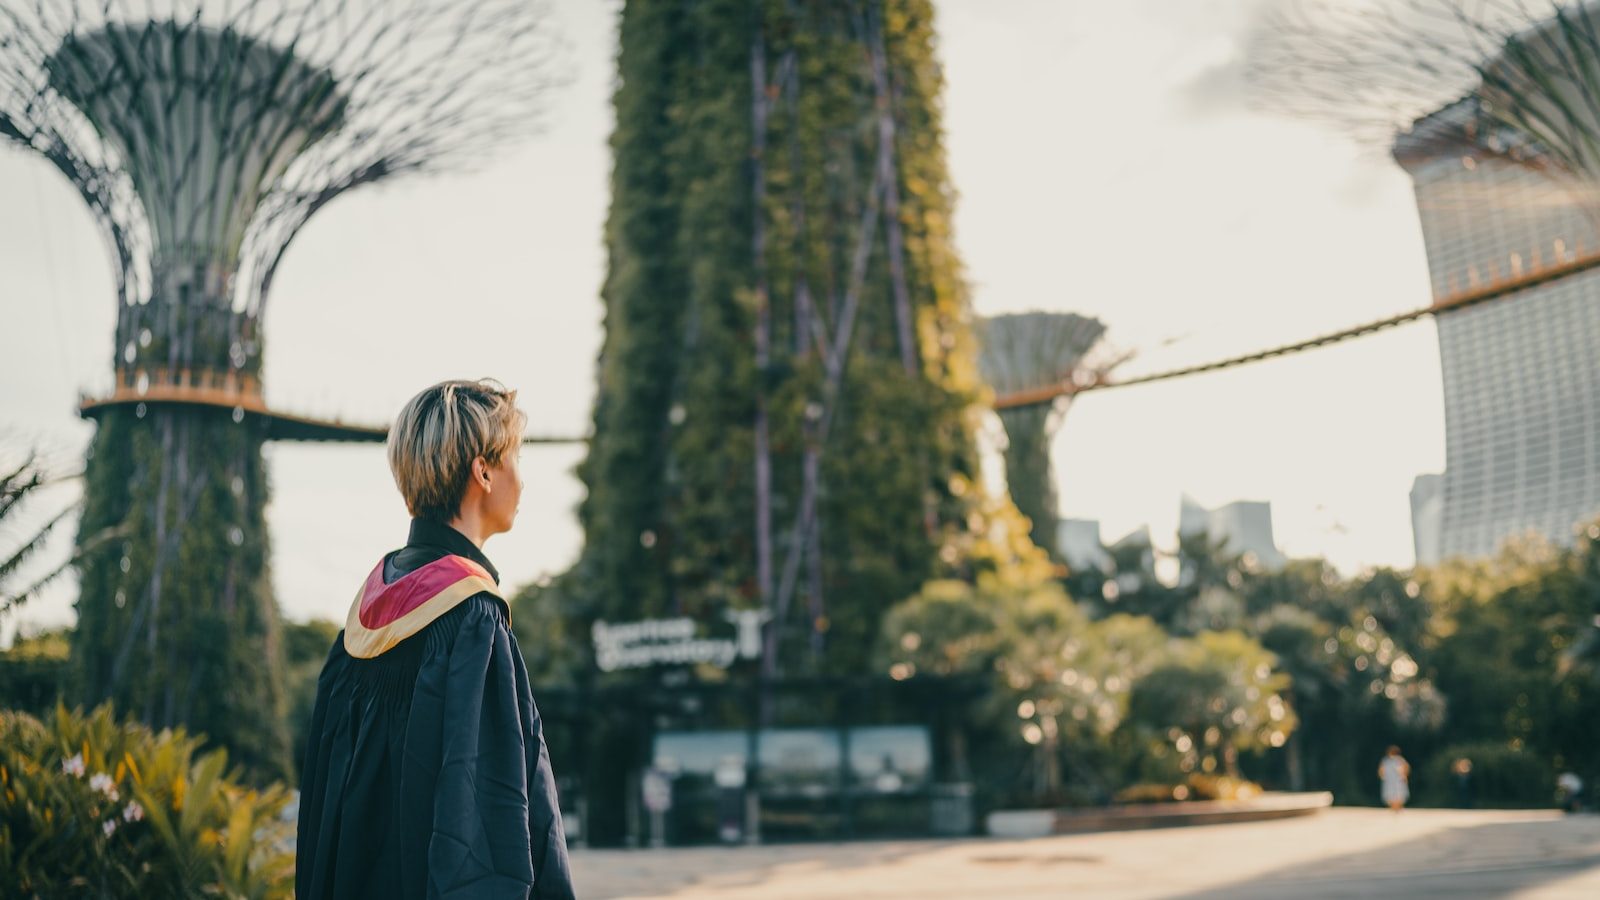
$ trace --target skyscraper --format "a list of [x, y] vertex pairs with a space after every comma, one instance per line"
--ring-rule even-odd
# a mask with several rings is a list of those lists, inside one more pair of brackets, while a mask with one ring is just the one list
[[[1419, 557], [1436, 546], [1438, 558], [1488, 556], [1508, 537], [1532, 531], [1559, 543], [1570, 539], [1574, 526], [1600, 512], [1600, 270], [1591, 269], [1520, 289], [1504, 299], [1437, 315], [1446, 420], [1446, 467], [1438, 491], [1435, 535], [1418, 534]], [[1539, 151], [1509, 132], [1492, 135], [1467, 133], [1476, 117], [1470, 99], [1451, 104], [1421, 119], [1395, 141], [1392, 154], [1413, 179], [1434, 295], [1441, 298], [1600, 252], [1593, 186], [1550, 168], [1506, 158], [1513, 147], [1535, 156]]]
[[1063, 518], [1057, 521], [1055, 533], [1055, 549], [1060, 559], [1072, 570], [1083, 570], [1096, 569], [1109, 572], [1113, 567], [1110, 556], [1102, 542], [1099, 520]]
[[1442, 475], [1435, 473], [1418, 475], [1414, 480], [1410, 496], [1415, 556], [1417, 565], [1432, 565], [1440, 560], [1440, 526], [1442, 518]]
[[1206, 509], [1185, 494], [1180, 501], [1180, 519], [1178, 529], [1180, 537], [1204, 533], [1209, 540], [1220, 543], [1225, 551], [1238, 554], [1251, 554], [1259, 564], [1270, 569], [1280, 568], [1287, 560], [1275, 544], [1270, 503], [1258, 501], [1236, 501], [1214, 509]]

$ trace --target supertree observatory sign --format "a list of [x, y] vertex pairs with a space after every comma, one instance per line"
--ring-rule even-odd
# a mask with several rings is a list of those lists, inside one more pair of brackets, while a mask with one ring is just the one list
[[591, 630], [597, 666], [605, 672], [659, 665], [684, 665], [707, 663], [724, 669], [740, 659], [760, 659], [762, 651], [762, 626], [772, 615], [762, 610], [732, 610], [724, 613], [724, 618], [734, 626], [734, 635], [718, 637], [700, 636], [698, 622], [690, 618], [654, 619], [625, 623], [595, 622]]

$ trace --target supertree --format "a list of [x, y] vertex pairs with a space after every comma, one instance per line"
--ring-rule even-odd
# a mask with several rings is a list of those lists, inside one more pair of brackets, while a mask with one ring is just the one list
[[602, 293], [606, 314], [591, 448], [579, 472], [590, 492], [579, 509], [587, 544], [570, 583], [594, 616], [692, 615], [715, 621], [729, 607], [770, 611], [765, 666], [840, 673], [865, 671], [881, 613], [943, 567], [960, 565], [973, 496], [978, 384], [965, 287], [950, 236], [952, 193], [941, 142], [942, 73], [934, 57], [933, 9], [928, 0], [852, 0], [744, 2], [626, 2], [621, 18], [612, 204], [606, 234], [611, 263]]
[[[978, 327], [979, 361], [984, 378], [998, 395], [1016, 395], [1035, 389], [1050, 389], [1065, 383], [1090, 383], [1094, 377], [1086, 358], [1105, 333], [1105, 326], [1098, 320], [1071, 313], [1031, 312], [996, 316], [983, 320]], [[1069, 393], [1045, 402], [1001, 407], [997, 411], [1007, 438], [1004, 455], [1009, 492], [1018, 509], [1031, 520], [1030, 534], [1034, 543], [1057, 556], [1055, 535], [1059, 511], [1050, 448], [1071, 398]]]
[[1268, 11], [1253, 36], [1247, 69], [1253, 97], [1264, 108], [1330, 123], [1372, 147], [1388, 151], [1396, 135], [1445, 105], [1456, 105], [1452, 128], [1431, 128], [1423, 138], [1476, 155], [1493, 157], [1570, 176], [1588, 206], [1595, 205], [1595, 194], [1578, 184], [1600, 178], [1600, 70], [1594, 63], [1600, 52], [1600, 6], [1592, 2], [1497, 0], [1391, 0], [1354, 4], [1320, 0], [1292, 0]]
[[77, 188], [112, 249], [117, 305], [114, 369], [119, 401], [96, 406], [97, 427], [87, 457], [81, 536], [119, 528], [123, 538], [83, 556], [73, 651], [80, 700], [108, 699], [154, 726], [184, 724], [231, 749], [234, 758], [262, 776], [289, 772], [276, 604], [271, 592], [264, 511], [269, 491], [261, 447], [269, 429], [260, 396], [263, 307], [287, 247], [312, 215], [339, 195], [364, 185], [466, 163], [529, 129], [551, 77], [551, 48], [539, 7], [520, 0], [281, 0], [132, 2], [73, 0], [20, 0], [0, 7], [0, 138], [46, 160]]

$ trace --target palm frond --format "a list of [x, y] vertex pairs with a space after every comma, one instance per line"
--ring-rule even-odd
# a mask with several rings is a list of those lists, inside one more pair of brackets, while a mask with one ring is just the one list
[[[44, 549], [52, 535], [61, 524], [81, 511], [81, 502], [74, 502], [55, 512], [41, 525], [29, 526], [20, 545], [0, 551], [0, 615], [13, 611], [64, 574], [88, 553], [124, 531], [121, 527], [104, 529], [88, 540], [82, 541], [68, 560], [56, 565], [21, 589], [12, 589], [9, 583]], [[20, 514], [42, 489], [80, 476], [76, 475], [51, 476], [38, 465], [36, 454], [29, 453], [21, 465], [0, 475], [0, 531], [14, 531], [19, 522]]]

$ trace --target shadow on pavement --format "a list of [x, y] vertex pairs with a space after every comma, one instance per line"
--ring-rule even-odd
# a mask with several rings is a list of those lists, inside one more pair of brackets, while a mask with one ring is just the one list
[[1178, 895], [1168, 900], [1216, 900], [1220, 898], [1345, 898], [1387, 896], [1412, 898], [1447, 897], [1500, 898], [1590, 873], [1600, 876], [1600, 817], [1587, 817], [1582, 829], [1595, 839], [1582, 842], [1573, 841], [1574, 821], [1560, 819], [1455, 827], [1381, 849], [1347, 854], [1259, 874], [1231, 883]]
[[899, 859], [947, 847], [961, 842], [942, 839], [803, 844], [778, 844], [749, 847], [675, 847], [668, 850], [575, 850], [574, 863], [578, 868], [604, 870], [604, 884], [594, 896], [598, 899], [672, 895], [694, 888], [728, 889], [761, 885], [785, 874], [825, 867], [831, 871], [883, 865]]

